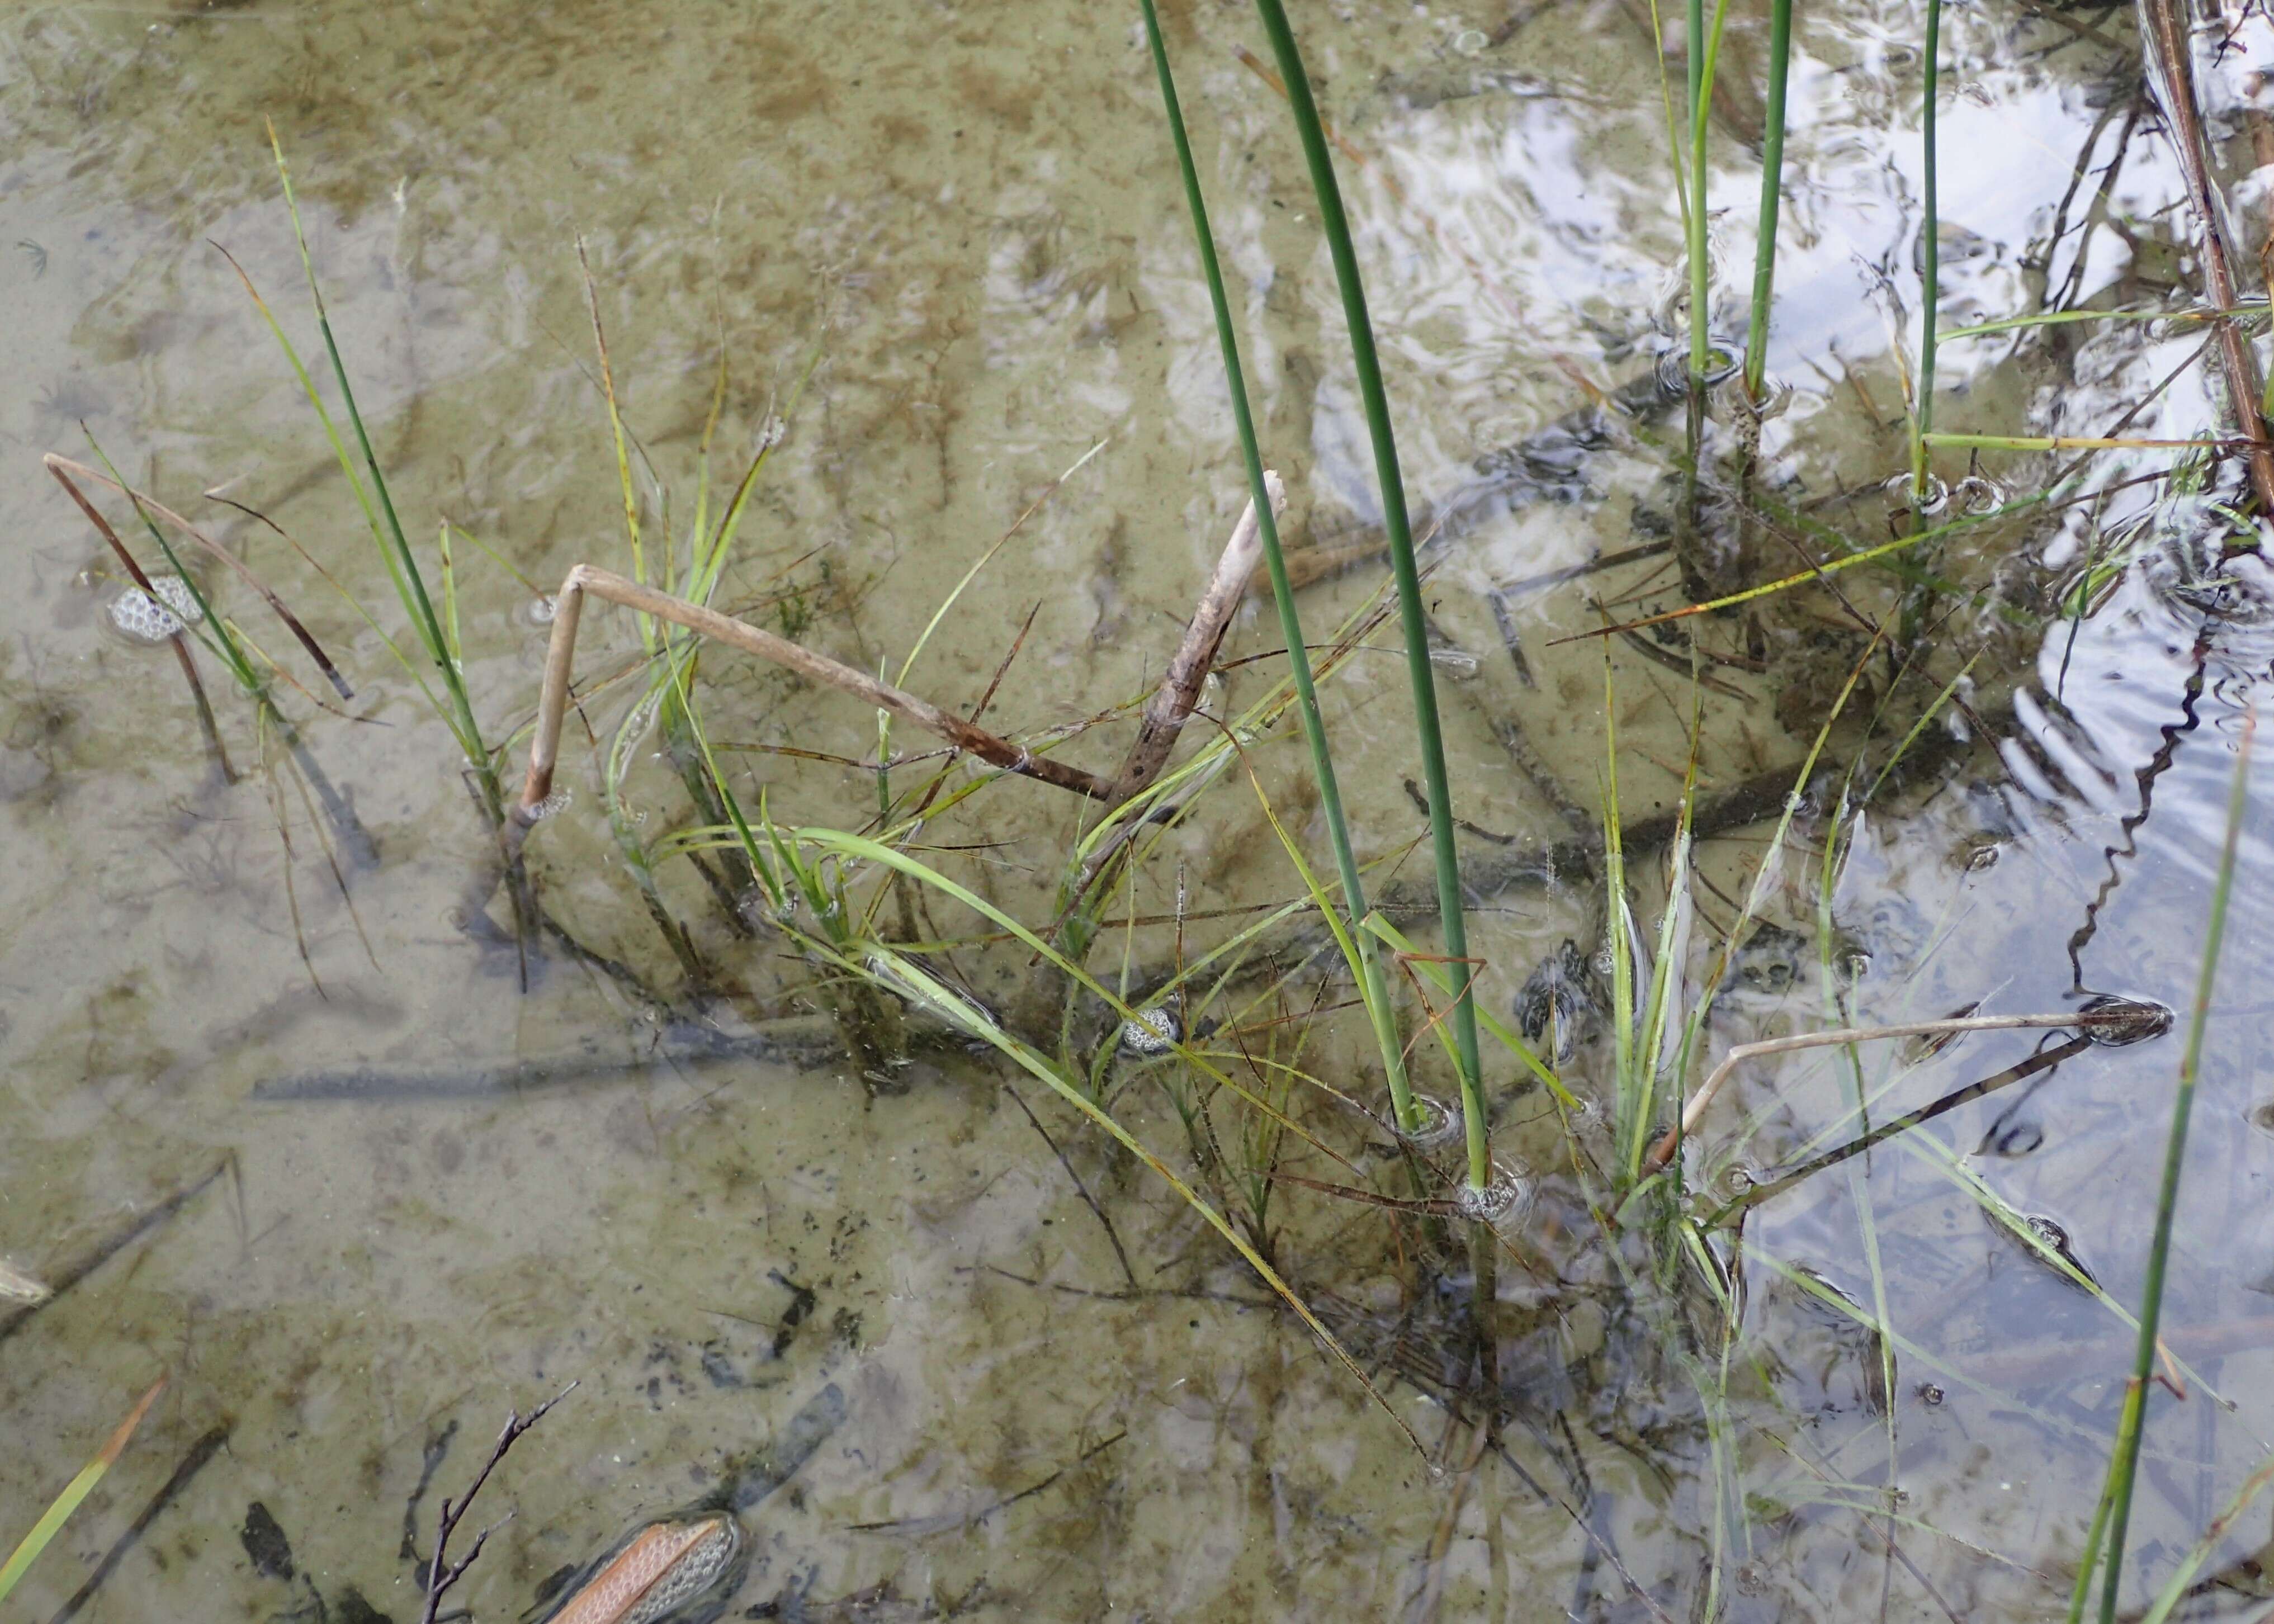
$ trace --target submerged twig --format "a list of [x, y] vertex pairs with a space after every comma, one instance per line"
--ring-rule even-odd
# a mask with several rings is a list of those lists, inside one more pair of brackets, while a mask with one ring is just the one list
[[11, 1317], [0, 1321], [0, 1343], [11, 1339], [37, 1313], [56, 1302], [122, 1250], [169, 1219], [217, 1179], [232, 1163], [234, 1156], [225, 1156], [195, 1183], [184, 1186], [144, 1212], [131, 1216], [121, 1228], [95, 1244], [87, 1253], [55, 1272], [49, 1278], [49, 1293], [46, 1297], [25, 1306]]
[[183, 1492], [228, 1440], [230, 1428], [222, 1424], [208, 1430], [193, 1443], [166, 1481], [109, 1549], [88, 1577], [52, 1617], [49, 1624], [68, 1624], [110, 1577], [124, 1557], [160, 1515]]
[[967, 1530], [979, 1525], [1010, 1507], [1043, 1492], [1065, 1476], [1127, 1438], [1126, 1428], [1085, 1449], [1073, 1462], [1057, 1469], [1024, 1489], [998, 1499], [978, 1510], [851, 1524], [853, 1531], [903, 1533], [920, 1537], [951, 1530]]
[[481, 1530], [466, 1555], [446, 1567], [448, 1542], [493, 1470], [518, 1440], [578, 1385], [573, 1381], [554, 1396], [538, 1406], [525, 1418], [513, 1409], [490, 1454], [463, 1496], [455, 1500], [446, 1496], [441, 1503], [434, 1554], [426, 1568], [425, 1601], [419, 1624], [435, 1624], [442, 1598], [478, 1557], [490, 1534], [503, 1522]]
[[1064, 1150], [1014, 1086], [1005, 1081], [1004, 1087], [1068, 1174], [1082, 1200], [1096, 1216], [1110, 1242], [1129, 1287], [1133, 1290], [1139, 1284], [1133, 1267], [1111, 1219], [1081, 1178]]
[[1909, 1132], [1954, 1109], [2016, 1083], [2047, 1072], [2090, 1047], [2094, 1041], [2090, 1035], [2077, 1035], [2011, 1066], [1946, 1094], [1925, 1106], [1881, 1124], [1844, 1143], [1795, 1166], [1776, 1169], [1751, 1180], [1749, 1189], [1712, 1215], [1714, 1225], [1733, 1214], [1766, 1201], [1824, 1170], [1864, 1153], [1881, 1142]]

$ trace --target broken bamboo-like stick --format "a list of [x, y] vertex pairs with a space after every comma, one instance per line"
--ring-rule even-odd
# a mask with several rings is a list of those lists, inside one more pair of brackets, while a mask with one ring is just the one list
[[522, 794], [504, 831], [508, 856], [516, 853], [550, 793], [566, 708], [583, 598], [588, 593], [689, 629], [833, 687], [927, 731], [994, 766], [1100, 801], [1113, 800], [1113, 785], [1085, 770], [1033, 753], [918, 697], [770, 632], [591, 565], [572, 567], [557, 597], [535, 731]]
[[[1150, 786], [1166, 763], [1185, 724], [1193, 712], [1224, 635], [1262, 557], [1261, 528], [1252, 499], [1245, 507], [1180, 643], [1142, 717], [1139, 734], [1115, 782], [1116, 800], [1126, 800]], [[1263, 477], [1275, 515], [1285, 509], [1285, 492], [1277, 474], [1268, 470]]]

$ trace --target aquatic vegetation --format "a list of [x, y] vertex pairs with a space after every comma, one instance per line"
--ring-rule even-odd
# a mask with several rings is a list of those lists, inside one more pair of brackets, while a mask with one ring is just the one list
[[[2199, 720], [2227, 725], [2256, 667], [2233, 456], [2254, 435], [2069, 421], [2058, 372], [1984, 342], [2100, 346], [2132, 365], [2180, 335], [2256, 330], [2218, 298], [1961, 320], [2011, 244], [1944, 255], [1934, 131], [1980, 53], [1943, 62], [1938, 4], [1923, 58], [1841, 67], [1925, 131], [1925, 236], [1908, 195], [1872, 274], [1926, 296], [1885, 348], [1812, 342], [1784, 381], [1766, 374], [1780, 281], [1825, 250], [1793, 8], [1687, 5], [1684, 85], [1665, 84], [1670, 194], [1624, 194], [1583, 262], [1605, 270], [1552, 339], [1511, 343], [1407, 279], [1473, 224], [1396, 169], [1413, 126], [1262, 5], [1298, 140], [1252, 99], [1221, 153], [1195, 154], [1169, 57], [1221, 21], [1141, 14], [1185, 211], [1125, 282], [1054, 207], [983, 227], [1028, 249], [1013, 277], [1024, 318], [1207, 350], [1165, 394], [1197, 471], [1111, 514], [1097, 595], [1147, 611], [1068, 633], [1058, 582], [1005, 606], [1140, 484], [1072, 410], [923, 537], [869, 523], [873, 472], [802, 442], [866, 409], [833, 358], [819, 413], [795, 393], [834, 337], [777, 344], [787, 397], [717, 474], [727, 423], [762, 423], [719, 342], [666, 352], [686, 387], [646, 396], [646, 321], [601, 320], [622, 266], [594, 231], [583, 456], [614, 461], [623, 541], [539, 589], [582, 545], [442, 497], [431, 550], [407, 542], [430, 489], [381, 462], [289, 207], [327, 355], [322, 384], [284, 350], [355, 496], [399, 612], [356, 612], [443, 724], [477, 807], [456, 947], [504, 943], [486, 921], [501, 879], [525, 974], [545, 953], [590, 970], [608, 1011], [561, 1041], [434, 1034], [399, 1058], [296, 1058], [250, 1084], [275, 1118], [436, 1101], [519, 1122], [640, 1078], [655, 1165], [741, 1213], [751, 1165], [693, 1165], [787, 1098], [844, 1114], [812, 1164], [836, 1177], [872, 1147], [936, 1159], [904, 1188], [896, 1168], [842, 1204], [878, 1233], [905, 1200], [924, 1225], [1022, 1140], [1104, 1282], [954, 1262], [955, 1290], [986, 1272], [1199, 1350], [1233, 1346], [1195, 1316], [1293, 1327], [1443, 1465], [1427, 1609], [1448, 1590], [1464, 1497], [1504, 1463], [1570, 1524], [1576, 1614], [1728, 1617], [1835, 1557], [1930, 1590], [1996, 1542], [1916, 1497], [1912, 1407], [1980, 1401], [2072, 1465], [2105, 1443], [2101, 1413], [2002, 1375], [2002, 1297], [2155, 1347], [2158, 1302], [2135, 1316], [2118, 1220], [2036, 1178], [2064, 1149], [2048, 1106], [2173, 1024], [2161, 1004], [2088, 987], [2090, 929], [2140, 848], [2131, 838]], [[645, 1522], [548, 1598], [555, 1620], [653, 1623], [726, 1602], [750, 1546], [730, 1497]], [[2147, 767], [2097, 743], [2036, 660], [2129, 615], [2191, 660], [2179, 719]], [[2006, 853], [2107, 820], [2108, 880], [2069, 945], [2074, 986], [1970, 955], [2029, 893]], [[133, 509], [176, 573], [129, 613], [180, 650], [218, 658], [280, 738], [288, 680], [165, 551], [183, 529], [138, 492], [59, 467], [66, 490]], [[1725, 92], [1767, 85], [1743, 389], [1709, 200]], [[1513, 440], [1386, 403], [1449, 354], [1495, 412], [1590, 370], [1552, 346], [1598, 341], [1617, 387]], [[1335, 1515], [1220, 1405], [1211, 1425], [1251, 1450], [1292, 1539]], [[2117, 1472], [2080, 1584], [2112, 1598], [2126, 1560]], [[1616, 327], [1654, 254], [1686, 334]], [[696, 1135], [674, 1132], [649, 1085], [712, 1066]], [[1449, 60], [1507, 105], [1568, 90], [1459, 66], [1501, 48], [1469, 30]], [[1197, 591], [1143, 553], [1213, 543], [1247, 505]], [[2015, 1543], [1993, 1560], [2013, 1596], [2059, 1560]], [[962, 410], [951, 364], [892, 411]], [[2119, 1453], [2139, 1453], [2152, 1366], [2140, 1364]]]

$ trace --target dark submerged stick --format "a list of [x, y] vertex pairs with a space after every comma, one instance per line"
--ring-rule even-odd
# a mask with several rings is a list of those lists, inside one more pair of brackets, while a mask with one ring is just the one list
[[228, 1440], [230, 1428], [225, 1424], [211, 1429], [196, 1440], [166, 1481], [105, 1554], [87, 1580], [53, 1616], [49, 1624], [68, 1624], [110, 1577], [125, 1555]]
[[257, 1082], [250, 1097], [268, 1101], [371, 1101], [418, 1099], [476, 1099], [517, 1095], [523, 1092], [622, 1076], [660, 1064], [699, 1064], [753, 1060], [802, 1069], [827, 1065], [843, 1057], [844, 1049], [832, 1032], [818, 1027], [784, 1033], [726, 1034], [689, 1020], [669, 1025], [651, 1049], [630, 1056], [601, 1052], [598, 1040], [589, 1041], [583, 1050], [550, 1057], [459, 1069], [420, 1070], [368, 1065], [303, 1073]]
[[1779, 1195], [1816, 1174], [1864, 1152], [1884, 1140], [1918, 1126], [1960, 1106], [2054, 1068], [2093, 1046], [2093, 1038], [2079, 1034], [2025, 1060], [1954, 1091], [1916, 1110], [1889, 1121], [1844, 1144], [1789, 1169], [1772, 1172], [1713, 1215], [1712, 1225]]
[[174, 1192], [147, 1210], [129, 1219], [122, 1228], [97, 1244], [87, 1252], [47, 1278], [51, 1293], [41, 1301], [27, 1305], [0, 1323], [0, 1343], [4, 1343], [23, 1328], [35, 1314], [54, 1304], [101, 1267], [108, 1260], [144, 1235], [167, 1222], [234, 1164], [234, 1154], [222, 1158], [201, 1179]]
[[1066, 1154], [1015, 1087], [1006, 1079], [1002, 1086], [1060, 1162], [1081, 1198], [1098, 1220], [1106, 1235], [1130, 1288], [1136, 1289], [1139, 1283], [1122, 1242], [1110, 1217], [1073, 1167]]

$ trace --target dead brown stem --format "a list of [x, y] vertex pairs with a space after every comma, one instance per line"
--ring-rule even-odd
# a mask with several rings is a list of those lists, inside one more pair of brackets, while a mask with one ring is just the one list
[[[186, 639], [184, 628], [178, 628], [168, 637], [194, 701], [202, 733], [225, 783], [234, 785], [236, 777], [217, 730], [217, 724]], [[139, 590], [158, 602], [154, 585], [109, 524], [58, 464], [67, 461], [49, 453], [44, 463], [105, 540]]]
[[[1252, 499], [1243, 510], [1184, 635], [1142, 717], [1139, 733], [1115, 783], [1116, 800], [1127, 800], [1150, 786], [1167, 763], [1180, 732], [1192, 713], [1224, 635], [1261, 559], [1261, 528]], [[1276, 474], [1267, 470], [1264, 478], [1275, 515], [1285, 509], [1285, 492]]]
[[1103, 801], [1114, 800], [1114, 785], [1085, 770], [1033, 753], [920, 698], [772, 633], [596, 567], [582, 564], [571, 568], [558, 595], [536, 726], [522, 795], [503, 834], [508, 858], [516, 856], [551, 788], [569, 688], [582, 599], [587, 592], [738, 648], [845, 692], [925, 730], [994, 766]]
[[[2237, 304], [2237, 290], [2218, 195], [2209, 170], [2206, 139], [2196, 104], [2187, 24], [2175, 0], [2144, 0], [2142, 10], [2147, 46], [2165, 92], [2162, 99], [2202, 243], [2205, 288], [2210, 302], [2223, 310]], [[2231, 407], [2242, 437], [2250, 442], [2248, 459], [2252, 485], [2262, 515], [2274, 516], [2274, 444], [2269, 441], [2261, 411], [2261, 389], [2256, 365], [2242, 330], [2233, 320], [2223, 318], [2218, 323], [2219, 353]]]
[[2127, 1004], [2116, 1009], [2086, 1009], [2059, 1013], [1964, 1018], [1880, 1026], [1840, 1028], [1737, 1045], [1731, 1049], [1685, 1105], [1679, 1126], [1669, 1130], [1650, 1151], [1643, 1164], [1646, 1173], [1668, 1166], [1681, 1141], [1695, 1132], [1715, 1096], [1738, 1065], [1751, 1058], [1813, 1048], [1906, 1037], [1953, 1035], [1977, 1031], [2055, 1028], [2096, 1029], [2145, 1035], [2151, 1006]]
[[318, 665], [341, 698], [352, 699], [355, 693], [328, 655], [300, 620], [267, 584], [234, 554], [207, 537], [179, 514], [92, 467], [50, 452], [42, 461], [87, 512], [93, 514], [64, 470], [113, 487], [140, 508], [161, 518], [227, 566], [266, 602]]

